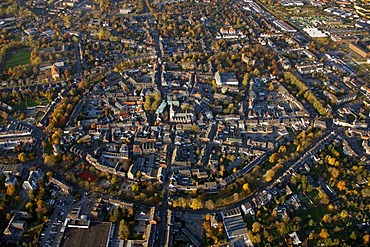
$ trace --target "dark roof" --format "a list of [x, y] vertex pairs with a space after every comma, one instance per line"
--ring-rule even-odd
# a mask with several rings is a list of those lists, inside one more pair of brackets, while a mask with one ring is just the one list
[[82, 228], [67, 228], [64, 234], [63, 240], [61, 243], [61, 247], [82, 247], [87, 246], [102, 247], [106, 247], [109, 240], [109, 236], [110, 230], [112, 223], [108, 222], [91, 222], [90, 227], [86, 229]]

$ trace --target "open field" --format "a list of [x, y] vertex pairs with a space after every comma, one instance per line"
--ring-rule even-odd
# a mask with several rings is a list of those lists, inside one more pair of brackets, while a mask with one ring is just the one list
[[29, 107], [42, 106], [46, 105], [50, 102], [45, 98], [42, 98], [38, 101], [40, 102], [37, 102], [33, 100], [26, 100], [21, 103], [17, 108], [20, 110], [26, 110], [28, 106]]
[[30, 51], [27, 49], [24, 48], [16, 50], [10, 52], [7, 57], [5, 63], [4, 69], [12, 68], [17, 66], [20, 65], [24, 65], [29, 64], [30, 60]]

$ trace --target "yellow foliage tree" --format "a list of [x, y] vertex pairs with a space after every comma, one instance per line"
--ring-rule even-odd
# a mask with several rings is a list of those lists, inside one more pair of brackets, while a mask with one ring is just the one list
[[21, 153], [18, 155], [18, 159], [20, 162], [24, 162], [26, 160], [26, 156], [25, 153], [21, 152], [23, 153]]
[[243, 190], [249, 192], [250, 190], [248, 182], [247, 184], [246, 182], [243, 186]]
[[328, 156], [328, 161], [329, 165], [335, 165], [336, 159], [334, 157]]
[[29, 210], [33, 207], [33, 203], [32, 202], [28, 202], [25, 206], [26, 209]]
[[363, 240], [365, 245], [370, 243], [370, 235], [369, 234], [365, 234], [363, 237]]
[[326, 223], [330, 222], [330, 218], [331, 219], [329, 214], [325, 214], [322, 219], [322, 221]]
[[215, 206], [212, 200], [207, 200], [205, 203], [205, 208], [209, 210], [213, 210]]
[[278, 154], [277, 153], [273, 153], [269, 158], [269, 162], [271, 163], [275, 163], [276, 162], [278, 158]]
[[338, 169], [334, 168], [331, 170], [331, 175], [333, 179], [334, 179], [338, 178], [340, 173]]
[[265, 175], [265, 178], [266, 182], [270, 182], [274, 176], [275, 174], [275, 172], [271, 169], [267, 171]]
[[280, 146], [278, 150], [279, 153], [285, 153], [286, 151], [286, 146]]
[[331, 210], [330, 211], [334, 209], [334, 205], [333, 204], [329, 204], [327, 208], [329, 209], [327, 210]]
[[207, 213], [209, 214], [206, 214], [205, 219], [205, 221], [210, 221], [211, 219], [211, 214]]
[[342, 210], [340, 216], [341, 214], [341, 218], [346, 219], [348, 216], [348, 211], [346, 210]]
[[261, 229], [261, 224], [260, 223], [256, 221], [256, 223], [255, 221], [252, 225], [252, 232], [255, 233], [259, 232]]
[[7, 186], [6, 194], [11, 197], [12, 196], [14, 195], [15, 191], [15, 186], [12, 184]]
[[195, 210], [203, 208], [203, 203], [200, 199], [196, 198], [195, 198], [193, 199], [192, 200], [190, 206], [193, 210]]
[[340, 191], [342, 191], [346, 189], [346, 182], [341, 180], [341, 181], [338, 182], [337, 187]]
[[328, 229], [322, 228], [321, 232], [320, 232], [319, 236], [324, 239], [328, 238], [330, 236], [327, 230]]

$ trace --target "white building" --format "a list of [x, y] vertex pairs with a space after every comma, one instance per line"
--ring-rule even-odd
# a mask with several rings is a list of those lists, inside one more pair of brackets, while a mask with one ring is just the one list
[[220, 86], [226, 85], [231, 86], [238, 86], [239, 82], [237, 79], [235, 74], [233, 73], [221, 73], [217, 71], [215, 74], [215, 80], [217, 85]]
[[22, 187], [26, 190], [33, 190], [37, 189], [39, 180], [43, 180], [45, 176], [44, 172], [41, 170], [39, 169], [35, 171], [31, 171], [27, 180], [23, 182], [23, 183]]

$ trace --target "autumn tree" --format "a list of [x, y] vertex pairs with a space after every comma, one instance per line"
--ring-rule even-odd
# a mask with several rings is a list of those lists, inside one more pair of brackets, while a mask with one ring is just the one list
[[261, 225], [260, 223], [256, 221], [256, 223], [255, 221], [252, 225], [252, 232], [255, 233], [259, 232], [260, 231], [262, 226]]
[[15, 191], [15, 186], [12, 184], [11, 184], [7, 186], [6, 194], [11, 197], [12, 196], [14, 195]]
[[191, 207], [194, 211], [195, 210], [203, 208], [203, 202], [199, 199], [197, 198], [195, 198], [191, 200], [190, 209]]
[[278, 160], [278, 153], [273, 153], [269, 158], [269, 162], [273, 164], [277, 162], [276, 161]]
[[348, 211], [346, 210], [342, 210], [340, 214], [341, 218], [346, 219], [348, 216]]
[[323, 219], [322, 217], [322, 221], [326, 223], [330, 223], [331, 222], [331, 218], [329, 214], [324, 214]]
[[250, 188], [248, 183], [245, 183], [243, 186], [243, 190], [249, 193], [250, 192]]
[[274, 170], [271, 169], [267, 171], [265, 175], [265, 178], [266, 182], [270, 182], [273, 178], [275, 175], [275, 174]]
[[129, 236], [130, 231], [128, 226], [126, 222], [124, 221], [126, 220], [122, 220], [120, 221], [119, 230], [119, 238], [125, 240], [127, 240]]
[[330, 236], [327, 230], [328, 229], [322, 228], [320, 233], [319, 236], [324, 239], [328, 238]]
[[207, 200], [205, 203], [205, 208], [209, 210], [213, 210], [215, 206], [213, 201], [211, 200]]
[[340, 173], [338, 169], [337, 168], [333, 168], [332, 170], [331, 168], [331, 177], [334, 179], [338, 178]]
[[370, 235], [369, 234], [365, 234], [363, 237], [364, 244], [366, 245], [370, 243]]
[[340, 191], [342, 191], [346, 189], [346, 182], [342, 180], [338, 182], [337, 187]]
[[26, 160], [26, 154], [22, 152], [22, 154], [21, 152], [18, 156], [18, 160], [21, 162], [27, 161]]
[[322, 204], [327, 204], [325, 205], [329, 204], [329, 198], [326, 193], [321, 190], [320, 189], [319, 196], [321, 205]]

